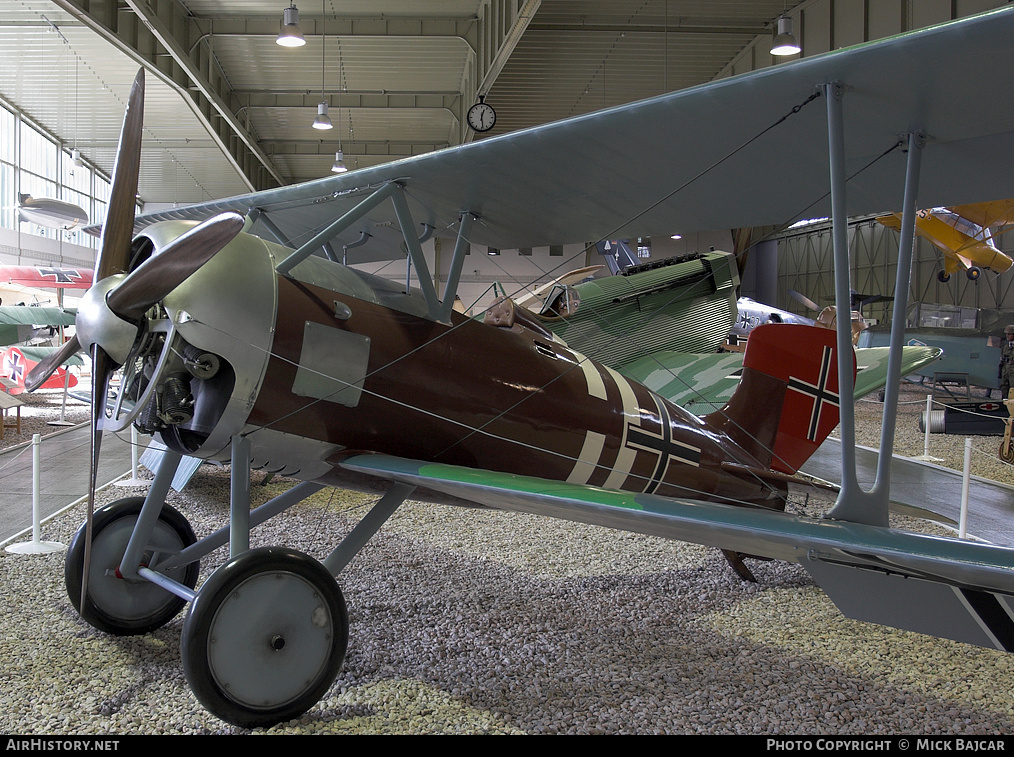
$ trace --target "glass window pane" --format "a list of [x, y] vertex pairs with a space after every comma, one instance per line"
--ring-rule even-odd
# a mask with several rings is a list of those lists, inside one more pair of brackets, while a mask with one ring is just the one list
[[57, 145], [23, 120], [21, 126], [20, 164], [23, 171], [28, 171], [39, 176], [55, 180], [57, 176]]
[[15, 164], [15, 118], [14, 113], [0, 106], [0, 161], [11, 164]]
[[16, 229], [16, 212], [15, 207], [16, 201], [14, 181], [14, 166], [0, 163], [0, 226], [11, 229]]

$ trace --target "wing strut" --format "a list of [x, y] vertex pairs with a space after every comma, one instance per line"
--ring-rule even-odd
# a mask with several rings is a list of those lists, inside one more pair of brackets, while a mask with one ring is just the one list
[[419, 285], [425, 299], [429, 313], [432, 318], [437, 319], [440, 311], [440, 304], [419, 239], [411, 232], [414, 227], [409, 207], [399, 186], [399, 191], [393, 193], [391, 197], [395, 212], [402, 230], [402, 234], [410, 255], [411, 261], [415, 266], [418, 273]]
[[275, 270], [282, 275], [287, 275], [293, 267], [307, 258], [328, 242], [336, 235], [350, 226], [383, 201], [401, 189], [400, 185], [396, 182], [388, 182], [379, 188], [349, 211], [329, 225], [279, 263]]
[[391, 487], [323, 562], [323, 565], [336, 577], [341, 571], [394, 513], [397, 509], [416, 489], [414, 485], [402, 482], [395, 482]]
[[[848, 329], [837, 329], [842, 469], [842, 486], [837, 500], [827, 517], [876, 526], [888, 527], [890, 472], [901, 372], [902, 348], [909, 286], [918, 188], [924, 135], [914, 132], [907, 135], [907, 164], [894, 309], [877, 474], [873, 488], [864, 492], [859, 486], [856, 473], [854, 399], [851, 334]], [[842, 101], [845, 89], [839, 81], [824, 85], [827, 107], [836, 311], [840, 314], [851, 312], [845, 188], [846, 184]]]
[[287, 247], [292, 247], [292, 242], [284, 235], [273, 221], [269, 219], [267, 213], [260, 208], [254, 208], [248, 215], [249, 224], [251, 228], [259, 221], [271, 235], [280, 245]]
[[461, 214], [458, 236], [452, 256], [448, 277], [445, 287], [445, 292], [438, 321], [447, 322], [450, 318], [465, 256], [469, 247], [469, 235], [475, 216], [471, 213], [465, 212]]
[[[292, 269], [319, 249], [329, 246], [330, 241], [338, 234], [350, 227], [386, 199], [390, 198], [402, 230], [402, 235], [412, 263], [419, 273], [419, 286], [424, 296], [430, 317], [438, 321], [444, 309], [438, 297], [421, 245], [421, 240], [411, 233], [414, 227], [410, 209], [404, 195], [403, 186], [398, 182], [392, 181], [384, 184], [350, 210], [297, 249], [276, 266], [276, 272], [282, 275], [288, 275]], [[428, 225], [424, 241], [433, 230]]]

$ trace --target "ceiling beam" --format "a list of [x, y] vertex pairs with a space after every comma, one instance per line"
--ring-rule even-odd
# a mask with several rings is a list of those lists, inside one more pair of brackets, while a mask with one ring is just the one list
[[[208, 60], [202, 67], [199, 56], [191, 56], [188, 46], [175, 36], [174, 29], [182, 28], [194, 33], [193, 22], [175, 0], [124, 0], [186, 75], [208, 106], [207, 110], [216, 113], [225, 123], [219, 130], [215, 128], [211, 120], [212, 112], [205, 113], [212, 130], [221, 133], [227, 128], [255, 156], [280, 185], [285, 184], [284, 180], [271, 163], [269, 158], [261, 152], [254, 139], [241, 124], [209, 77], [213, 67]], [[232, 150], [227, 149], [227, 154], [232, 154]], [[237, 168], [241, 170], [240, 165], [236, 163]]]
[[[390, 140], [358, 140], [351, 142], [342, 140], [342, 151], [347, 156], [402, 156], [423, 154], [450, 147], [450, 142], [421, 142]], [[304, 156], [327, 155], [333, 156], [337, 148], [337, 142], [333, 140], [264, 140], [259, 143], [266, 153], [270, 155]]]
[[[182, 52], [189, 47], [183, 40], [201, 34], [194, 22], [174, 0], [150, 0], [143, 8], [133, 0], [127, 0], [128, 10], [118, 0], [52, 0], [55, 5], [129, 57], [158, 76], [168, 85], [177, 90], [217, 144], [222, 153], [252, 191], [287, 184], [267, 157], [258, 151], [256, 141], [243, 129], [225, 104], [221, 91], [225, 81], [206, 56], [193, 59]], [[219, 82], [218, 87], [212, 85], [209, 75]]]

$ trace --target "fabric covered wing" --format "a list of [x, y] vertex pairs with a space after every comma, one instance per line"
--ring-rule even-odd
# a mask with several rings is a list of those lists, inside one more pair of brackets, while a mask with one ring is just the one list
[[[283, 237], [298, 245], [385, 183], [397, 180], [405, 187], [414, 221], [452, 233], [463, 210], [477, 215], [470, 242], [505, 249], [643, 235], [785, 224], [800, 218], [829, 215], [826, 105], [819, 88], [834, 81], [842, 84], [849, 215], [895, 210], [901, 203], [906, 161], [898, 137], [917, 128], [928, 135], [921, 168], [920, 203], [925, 207], [1014, 197], [1014, 174], [995, 158], [1014, 149], [1014, 99], [1000, 96], [1014, 77], [1014, 8], [1009, 8], [896, 37], [779, 65], [616, 108], [304, 184], [140, 216], [138, 226], [172, 218], [202, 220], [225, 210], [262, 211]], [[349, 262], [401, 256], [397, 218], [385, 202], [332, 242], [337, 250], [369, 234], [368, 243], [350, 250]], [[976, 103], [974, 108], [953, 107], [955, 102]], [[266, 235], [261, 222], [252, 229]]]

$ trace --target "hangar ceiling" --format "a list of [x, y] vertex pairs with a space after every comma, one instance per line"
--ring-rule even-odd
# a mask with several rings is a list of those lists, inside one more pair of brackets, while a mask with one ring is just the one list
[[[872, 37], [869, 7], [882, 4], [901, 26], [922, 25], [906, 0], [850, 2], [755, 0], [295, 0], [306, 45], [287, 49], [274, 43], [288, 0], [0, 0], [0, 97], [107, 176], [111, 175], [122, 110], [137, 66], [148, 68], [140, 198], [144, 204], [159, 206], [203, 201], [326, 176], [340, 146], [351, 169], [449, 147], [478, 137], [464, 122], [465, 111], [482, 95], [499, 115], [491, 136], [703, 83], [730, 73], [751, 47], [760, 50], [783, 11], [793, 16], [806, 53], [827, 50], [828, 28], [849, 7], [864, 18], [857, 43]], [[928, 23], [1004, 4], [979, 0], [922, 2], [940, 10]], [[322, 100], [336, 128], [321, 132], [310, 127]], [[773, 63], [766, 52], [750, 52], [749, 68]]]

